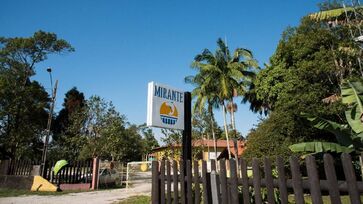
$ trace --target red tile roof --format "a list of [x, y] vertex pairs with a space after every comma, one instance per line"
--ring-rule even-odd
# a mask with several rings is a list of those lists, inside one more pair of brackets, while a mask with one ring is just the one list
[[[214, 148], [214, 140], [200, 139], [198, 140], [192, 140], [192, 146], [195, 147], [200, 147], [202, 146], [207, 147]], [[240, 140], [238, 142], [237, 140], [238, 154], [239, 156], [243, 153], [245, 145], [245, 142]], [[227, 148], [227, 140], [217, 140], [216, 143], [216, 147], [219, 148]], [[161, 150], [169, 148], [171, 146], [161, 146], [163, 147], [158, 147], [153, 149], [151, 152], [152, 153]], [[234, 145], [233, 140], [230, 140], [229, 142], [232, 154], [235, 154]], [[174, 147], [180, 147], [183, 145], [179, 144], [175, 144]]]

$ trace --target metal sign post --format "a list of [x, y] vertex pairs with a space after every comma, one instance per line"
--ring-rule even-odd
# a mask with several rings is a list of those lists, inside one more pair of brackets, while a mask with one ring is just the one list
[[184, 170], [186, 167], [186, 161], [192, 159], [191, 140], [192, 127], [191, 126], [191, 93], [189, 92], [184, 92], [184, 128], [182, 136], [182, 159], [184, 163]]
[[[184, 129], [182, 133], [182, 157], [184, 170], [185, 174], [188, 170], [187, 169], [187, 161], [190, 160], [191, 162], [192, 158], [191, 139], [192, 128], [191, 123], [191, 93], [189, 92], [184, 92]], [[188, 204], [187, 193], [185, 193], [185, 200]], [[185, 192], [187, 192], [187, 186], [189, 185], [184, 185], [185, 189], [184, 188]], [[185, 184], [187, 183], [184, 180]]]

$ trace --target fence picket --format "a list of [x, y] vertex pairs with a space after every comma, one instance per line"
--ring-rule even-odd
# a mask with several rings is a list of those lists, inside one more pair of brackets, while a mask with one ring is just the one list
[[341, 155], [341, 161], [342, 159], [344, 173], [348, 187], [349, 194], [350, 196], [350, 200], [352, 204], [361, 204], [360, 197], [356, 181], [356, 178], [353, 166], [352, 167], [352, 162], [350, 154], [344, 153]]
[[72, 181], [71, 183], [75, 183], [76, 175], [77, 162], [75, 162], [77, 161], [73, 162], [72, 169], [71, 177]]
[[30, 175], [29, 168], [29, 162], [31, 161], [27, 160], [26, 159], [24, 168], [23, 172], [25, 172], [22, 174], [27, 176]]
[[329, 185], [329, 193], [330, 199], [332, 204], [341, 204], [340, 195], [338, 187], [338, 182], [337, 180], [335, 168], [333, 158], [330, 154], [325, 154], [324, 157], [324, 166], [325, 174]]
[[203, 192], [203, 198], [204, 204], [207, 204], [212, 202], [211, 197], [210, 180], [210, 178], [208, 176], [207, 169], [207, 165], [206, 161], [203, 160], [202, 163], [202, 174]]
[[232, 160], [229, 160], [230, 164], [230, 173], [231, 171], [230, 178], [230, 187], [231, 203], [233, 204], [237, 204], [239, 203], [238, 192], [238, 179], [237, 172], [236, 161], [234, 159], [230, 159]]
[[80, 180], [81, 169], [82, 161], [78, 161], [77, 164], [76, 178], [76, 182], [79, 182]]
[[274, 194], [273, 178], [272, 175], [271, 163], [269, 159], [266, 157], [265, 156], [263, 163], [264, 163], [265, 181], [266, 181], [267, 195], [268, 202], [269, 204], [273, 204], [275, 203]]
[[192, 167], [190, 159], [189, 161], [188, 159], [186, 163], [187, 183], [186, 181], [187, 189], [187, 202], [188, 204], [192, 204], [193, 203], [192, 194]]
[[284, 162], [282, 157], [280, 156], [278, 156], [276, 162], [278, 173], [278, 183], [280, 195], [281, 204], [287, 204], [288, 202], [288, 198], [286, 182], [285, 171]]
[[315, 161], [315, 157], [314, 157], [310, 155], [306, 157], [306, 166], [308, 175], [308, 179], [310, 186], [310, 193], [312, 198], [312, 202], [315, 204], [321, 204], [323, 203], [321, 195], [320, 184], [319, 178], [317, 170], [317, 166]]
[[214, 160], [211, 160], [211, 171], [214, 171], [212, 170], [216, 171], [216, 160], [212, 159]]
[[228, 202], [227, 186], [226, 169], [226, 162], [223, 158], [219, 163], [220, 171], [219, 180], [220, 178], [220, 182], [221, 200], [222, 202], [219, 203]]
[[194, 177], [193, 177], [195, 188], [195, 202], [193, 203], [198, 204], [200, 203], [200, 191], [199, 174], [198, 161], [194, 161], [193, 163], [194, 167], [193, 166], [194, 170]]
[[165, 203], [165, 160], [162, 160], [160, 166], [160, 203], [163, 204]]
[[19, 166], [18, 170], [17, 175], [22, 175], [24, 166], [25, 165], [25, 161], [23, 160], [19, 160]]
[[249, 192], [248, 178], [247, 171], [247, 165], [246, 161], [242, 158], [241, 157], [240, 163], [241, 167], [242, 183], [243, 202], [244, 204], [248, 204], [250, 203]]
[[252, 161], [253, 179], [253, 185], [255, 196], [255, 203], [260, 204], [262, 203], [261, 186], [260, 168], [259, 164], [259, 160], [257, 158], [253, 158]]
[[18, 175], [25, 175], [23, 174], [24, 172], [24, 168], [26, 164], [26, 162], [27, 161], [23, 160], [21, 162], [20, 160], [20, 165]]
[[[66, 183], [70, 183], [72, 182], [70, 174], [72, 173], [71, 164], [68, 165], [70, 166], [66, 166], [63, 170], [62, 172], [61, 170], [61, 176], [59, 178], [62, 180], [60, 181]], [[67, 172], [66, 170], [67, 168]]]
[[181, 187], [180, 191], [181, 195], [181, 203], [184, 204], [186, 203], [185, 195], [186, 195], [185, 177], [185, 163], [186, 162], [182, 161], [180, 163], [180, 181]]
[[167, 203], [170, 204], [171, 202], [171, 169], [170, 162], [169, 159], [166, 163], [167, 167], [167, 172], [166, 170], [167, 177], [166, 175], [167, 181]]
[[300, 170], [300, 166], [298, 162], [298, 160], [295, 156], [291, 156], [293, 157], [290, 157], [290, 162], [292, 177], [292, 184], [294, 191], [295, 198], [295, 202], [298, 204], [304, 204], [303, 190], [302, 185], [302, 180]]
[[17, 175], [18, 170], [20, 161], [18, 160], [14, 160], [15, 162], [14, 172], [13, 175]]
[[20, 175], [27, 175], [28, 173], [28, 160], [25, 160], [23, 170], [22, 169], [22, 174]]
[[174, 204], [178, 204], [179, 203], [178, 190], [178, 165], [176, 161], [174, 159], [173, 164], [173, 186], [174, 192], [173, 192], [174, 194], [173, 198]]
[[158, 161], [152, 161], [152, 204], [158, 204], [159, 202], [159, 188], [160, 190], [159, 181], [159, 165]]

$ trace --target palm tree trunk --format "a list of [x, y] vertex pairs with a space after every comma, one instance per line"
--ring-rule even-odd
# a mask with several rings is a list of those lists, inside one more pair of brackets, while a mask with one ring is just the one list
[[215, 159], [217, 158], [217, 154], [216, 141], [214, 126], [214, 117], [212, 112], [211, 115], [212, 118], [211, 119], [212, 135], [214, 143], [214, 149]]
[[224, 103], [223, 101], [222, 108], [223, 112], [224, 126], [226, 137], [227, 143], [227, 147], [229, 159], [231, 159], [231, 155], [230, 148], [229, 140], [228, 129], [226, 119], [226, 108]]
[[[210, 160], [210, 149], [209, 144], [208, 144], [207, 148], [208, 154], [208, 160]], [[209, 138], [210, 140], [209, 136], [208, 132], [207, 134], [206, 132], [207, 136], [207, 140], [208, 142], [209, 143]]]
[[233, 134], [234, 138], [236, 135], [236, 131], [235, 120], [235, 116], [234, 112], [235, 112], [234, 108], [234, 104], [233, 97], [231, 99], [231, 110], [230, 114], [231, 118], [231, 122]]

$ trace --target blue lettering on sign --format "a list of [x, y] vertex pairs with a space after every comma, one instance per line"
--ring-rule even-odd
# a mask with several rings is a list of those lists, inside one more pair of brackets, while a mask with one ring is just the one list
[[169, 89], [155, 85], [154, 90], [154, 96], [155, 96], [166, 99], [178, 102], [183, 103], [183, 96], [184, 96], [183, 92], [181, 92], [174, 90]]

